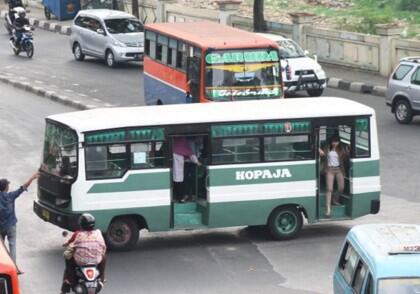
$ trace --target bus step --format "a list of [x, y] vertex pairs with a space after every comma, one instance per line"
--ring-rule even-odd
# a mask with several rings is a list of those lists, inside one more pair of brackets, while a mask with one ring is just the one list
[[175, 228], [179, 228], [179, 227], [183, 228], [188, 227], [202, 226], [203, 225], [202, 220], [202, 214], [198, 212], [193, 212], [195, 213], [176, 213], [175, 215], [175, 219], [174, 224], [175, 222]]
[[[331, 218], [343, 218], [347, 217], [345, 205], [335, 205], [331, 206]], [[320, 218], [325, 218], [325, 209], [326, 208], [322, 207], [320, 213]]]
[[193, 213], [197, 212], [198, 208], [197, 209], [197, 204], [193, 202], [188, 202], [186, 203], [174, 203], [174, 208], [175, 214], [182, 213]]

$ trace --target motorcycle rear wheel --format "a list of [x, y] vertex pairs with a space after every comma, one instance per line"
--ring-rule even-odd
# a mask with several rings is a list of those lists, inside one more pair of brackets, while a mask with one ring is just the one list
[[28, 43], [26, 46], [26, 53], [28, 58], [32, 58], [32, 57], [34, 53], [34, 47], [32, 43]]

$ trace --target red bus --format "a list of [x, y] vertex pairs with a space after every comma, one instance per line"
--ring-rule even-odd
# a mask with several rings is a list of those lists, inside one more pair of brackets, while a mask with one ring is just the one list
[[[275, 42], [250, 32], [208, 21], [200, 22], [156, 23], [145, 25], [144, 87], [146, 105], [198, 102], [282, 98], [283, 94], [278, 46]], [[187, 98], [186, 91], [191, 94]]]
[[11, 294], [19, 294], [19, 288], [18, 283], [17, 270], [16, 266], [11, 258], [8, 253], [4, 245], [2, 238], [0, 236], [0, 293]]

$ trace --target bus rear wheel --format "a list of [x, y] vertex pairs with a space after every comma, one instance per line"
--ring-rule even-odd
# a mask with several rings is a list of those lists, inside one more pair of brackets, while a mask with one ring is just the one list
[[276, 240], [288, 240], [296, 237], [302, 228], [303, 222], [302, 214], [300, 212], [296, 207], [292, 206], [277, 207], [271, 214], [268, 221], [268, 229], [271, 236]]
[[121, 217], [113, 220], [110, 225], [105, 235], [105, 239], [108, 247], [113, 250], [118, 251], [125, 251], [133, 249], [137, 243], [139, 236], [139, 226], [133, 218], [129, 217]]

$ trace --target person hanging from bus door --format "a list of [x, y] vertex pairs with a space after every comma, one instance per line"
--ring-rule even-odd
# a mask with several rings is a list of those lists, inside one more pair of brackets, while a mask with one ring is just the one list
[[201, 166], [201, 164], [191, 148], [190, 144], [185, 136], [181, 136], [173, 138], [173, 176], [174, 198], [175, 200], [181, 202], [185, 202], [186, 198], [186, 192], [184, 180], [185, 177], [184, 172], [184, 168], [185, 158], [190, 159], [195, 165]]
[[[344, 185], [345, 167], [346, 161], [349, 156], [349, 151], [348, 146], [343, 146], [338, 135], [333, 135], [330, 139], [328, 144], [323, 149], [319, 148], [319, 153], [323, 160], [323, 172], [326, 176], [326, 204], [325, 216], [330, 218], [331, 214], [331, 201], [333, 205], [340, 205], [340, 198], [344, 190]], [[334, 195], [334, 197], [332, 197], [335, 179], [337, 182], [337, 190]]]
[[[197, 184], [196, 180], [196, 176], [198, 176], [198, 171], [196, 167], [201, 165], [197, 165], [191, 160], [187, 158], [184, 162], [184, 188], [185, 186], [184, 193], [185, 195], [182, 200], [185, 201], [189, 201], [193, 199], [196, 193], [197, 189], [196, 184]], [[192, 152], [197, 158], [201, 158], [203, 145], [203, 141], [201, 136], [188, 136], [187, 139]], [[190, 182], [190, 185], [186, 184]], [[202, 162], [200, 161], [200, 162], [202, 166]]]

